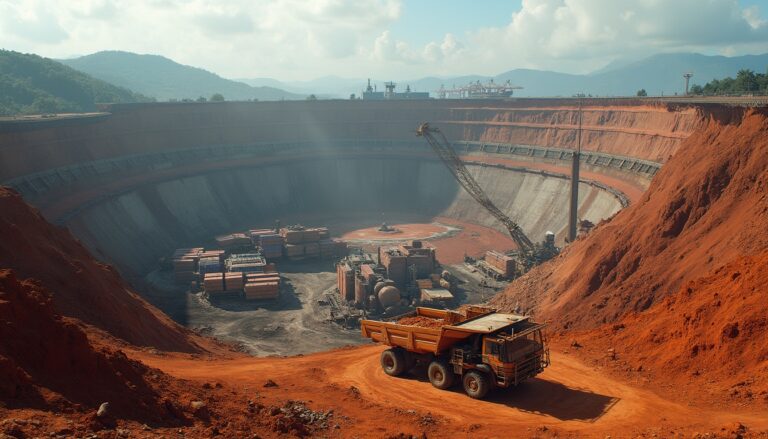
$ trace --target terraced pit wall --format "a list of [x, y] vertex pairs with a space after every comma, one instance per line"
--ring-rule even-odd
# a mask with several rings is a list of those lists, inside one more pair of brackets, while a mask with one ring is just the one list
[[[0, 123], [0, 180], [16, 188], [50, 219], [67, 226], [98, 255], [131, 275], [145, 273], [173, 248], [194, 243], [241, 227], [270, 224], [276, 219], [359, 217], [377, 221], [383, 213], [416, 215], [426, 219], [439, 215], [497, 228], [498, 224], [472, 201], [414, 132], [419, 123], [427, 120], [443, 130], [459, 152], [476, 163], [469, 168], [494, 201], [520, 223], [528, 234], [538, 241], [548, 229], [562, 237], [567, 220], [568, 166], [575, 141], [578, 107], [574, 100], [432, 101], [341, 101], [118, 105], [105, 108], [109, 113], [74, 118]], [[583, 168], [587, 176], [580, 194], [580, 217], [596, 222], [620, 209], [622, 203], [642, 192], [651, 177], [701, 121], [695, 109], [617, 100], [592, 100], [584, 103]]]

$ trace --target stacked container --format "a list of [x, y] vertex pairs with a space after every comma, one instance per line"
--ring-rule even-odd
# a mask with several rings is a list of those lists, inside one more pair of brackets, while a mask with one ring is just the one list
[[198, 265], [199, 267], [199, 275], [203, 276], [208, 273], [219, 273], [223, 271], [223, 266], [219, 257], [215, 256], [213, 257], [208, 257], [200, 258]]
[[279, 295], [279, 283], [272, 281], [258, 281], [256, 282], [250, 282], [245, 284], [244, 295], [247, 300], [276, 299]]
[[206, 292], [210, 294], [220, 293], [225, 291], [224, 280], [224, 273], [208, 273], [204, 275], [203, 286]]
[[280, 279], [279, 273], [248, 273], [246, 276], [244, 288], [245, 294], [245, 298], [249, 300], [266, 299], [274, 299], [278, 297], [281, 280]]
[[225, 290], [230, 291], [242, 291], [244, 287], [245, 283], [244, 278], [244, 274], [239, 272], [229, 272], [224, 274], [224, 286]]
[[329, 239], [329, 233], [328, 229], [324, 227], [318, 228], [306, 228], [302, 226], [290, 226], [285, 228], [280, 229], [280, 235], [283, 239], [284, 245], [284, 255], [293, 260], [300, 260], [306, 258], [331, 258], [346, 255], [346, 243], [340, 244], [336, 241]]
[[516, 270], [516, 263], [514, 258], [496, 251], [487, 251], [485, 257], [485, 261], [487, 265], [493, 268], [506, 278], [511, 278], [515, 276]]
[[279, 258], [283, 256], [283, 238], [278, 234], [273, 233], [268, 235], [261, 235], [260, 237], [259, 244], [262, 250], [264, 256], [268, 259], [275, 259]]
[[182, 248], [176, 250], [172, 256], [174, 273], [174, 278], [177, 283], [189, 283], [197, 279], [196, 270], [200, 258], [200, 254], [203, 250], [203, 248]]

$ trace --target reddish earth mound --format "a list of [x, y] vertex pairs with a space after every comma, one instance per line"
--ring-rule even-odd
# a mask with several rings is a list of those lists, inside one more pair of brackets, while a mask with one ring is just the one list
[[691, 391], [692, 386], [729, 399], [737, 399], [768, 404], [768, 314], [765, 309], [768, 302], [768, 251], [758, 255], [741, 258], [716, 270], [710, 275], [690, 282], [675, 293], [643, 313], [633, 313], [617, 324], [613, 324], [582, 334], [572, 334], [590, 355], [611, 352], [616, 367], [650, 378], [655, 382], [672, 382], [675, 388]]
[[566, 249], [560, 257], [531, 271], [494, 299], [494, 304], [506, 310], [519, 304], [541, 318], [548, 319], [565, 340], [576, 339], [575, 351], [642, 382], [664, 383], [670, 389], [697, 395], [717, 395], [721, 403], [738, 396], [741, 402], [766, 402], [768, 367], [768, 317], [764, 308], [768, 300], [765, 285], [768, 278], [768, 163], [768, 119], [764, 110], [734, 111], [709, 116], [706, 128], [692, 135], [657, 176], [643, 199], [597, 227], [591, 234]]
[[69, 232], [51, 225], [34, 209], [28, 206], [17, 193], [9, 189], [0, 187], [0, 268], [12, 268], [20, 278], [35, 278], [53, 294], [52, 302], [55, 312], [65, 316], [76, 318], [137, 346], [152, 346], [160, 349], [189, 352], [198, 351], [199, 347], [192, 340], [188, 331], [173, 322], [166, 316], [132, 292], [112, 267], [97, 262], [80, 243], [75, 240]]
[[698, 278], [738, 257], [768, 249], [768, 234], [764, 226], [768, 223], [768, 119], [764, 111], [732, 109], [730, 113], [710, 115], [705, 127], [687, 139], [678, 152], [658, 174], [643, 199], [597, 227], [589, 236], [567, 248], [559, 258], [538, 268], [512, 284], [509, 289], [494, 299], [494, 305], [510, 310], [517, 303], [542, 317], [552, 320], [556, 328], [593, 328], [603, 323], [614, 322], [628, 312], [645, 310], [676, 291], [686, 281]]
[[163, 374], [129, 358], [120, 351], [94, 346], [78, 325], [55, 314], [51, 302], [50, 296], [38, 282], [29, 280], [20, 282], [11, 270], [0, 270], [0, 371], [0, 401], [4, 401], [11, 407], [25, 407], [44, 408], [50, 406], [60, 410], [78, 403], [87, 407], [98, 407], [102, 402], [109, 401], [112, 414], [122, 417], [161, 420], [159, 397], [154, 388], [167, 379]]

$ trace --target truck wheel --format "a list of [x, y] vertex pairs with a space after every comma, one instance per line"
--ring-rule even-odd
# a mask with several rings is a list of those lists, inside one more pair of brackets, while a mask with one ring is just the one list
[[454, 384], [455, 375], [448, 363], [442, 360], [434, 360], [428, 365], [427, 373], [429, 380], [434, 387], [443, 390], [450, 388]]
[[388, 349], [383, 351], [380, 358], [381, 366], [385, 373], [391, 376], [399, 376], [405, 372], [406, 368], [406, 363], [402, 352], [394, 349]]
[[486, 374], [475, 370], [473, 370], [464, 374], [463, 381], [463, 387], [468, 396], [474, 399], [482, 399], [486, 396], [490, 389], [491, 384]]

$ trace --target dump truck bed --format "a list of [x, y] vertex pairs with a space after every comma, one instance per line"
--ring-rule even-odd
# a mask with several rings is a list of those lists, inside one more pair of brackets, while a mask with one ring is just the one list
[[[446, 324], [438, 328], [433, 328], [399, 324], [395, 322], [391, 322], [368, 320], [361, 321], [361, 331], [363, 336], [390, 346], [397, 346], [412, 352], [439, 354], [459, 342], [470, 337], [475, 334], [486, 334], [495, 332], [520, 321], [528, 319], [528, 317], [501, 313], [490, 312], [451, 324]], [[449, 321], [450, 311], [418, 307], [414, 315], [424, 317]]]

